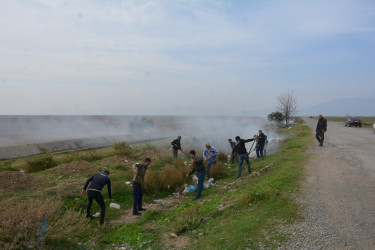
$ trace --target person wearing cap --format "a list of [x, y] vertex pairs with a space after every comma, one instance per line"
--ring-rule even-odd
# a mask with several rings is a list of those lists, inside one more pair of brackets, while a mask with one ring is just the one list
[[205, 172], [205, 167], [203, 162], [203, 158], [200, 155], [196, 154], [195, 150], [190, 150], [189, 154], [192, 159], [192, 166], [193, 164], [192, 170], [185, 176], [187, 177], [194, 173], [196, 170], [198, 173], [198, 177], [197, 192], [195, 197], [193, 200], [193, 201], [198, 199], [202, 196], [201, 195], [203, 188], [203, 183], [205, 178], [206, 170]]
[[209, 144], [211, 143], [206, 143], [205, 145], [205, 149], [203, 153], [203, 157], [205, 162], [206, 162], [207, 178], [208, 179], [210, 179], [210, 168], [216, 165], [217, 157], [219, 154], [219, 153], [214, 147]]
[[142, 214], [138, 212], [141, 211], [146, 211], [146, 209], [142, 207], [142, 200], [143, 196], [142, 189], [142, 184], [146, 190], [147, 187], [145, 185], [145, 178], [144, 178], [148, 167], [149, 167], [151, 163], [151, 159], [150, 158], [146, 158], [143, 162], [134, 164], [133, 167], [134, 176], [132, 185], [133, 189], [133, 215], [140, 215]]
[[178, 151], [179, 150], [181, 150], [181, 136], [178, 136], [177, 139], [173, 140], [171, 143], [172, 147], [173, 146], [172, 150], [173, 154], [173, 162], [177, 159]]
[[[86, 211], [86, 218], [88, 218], [92, 219], [93, 217], [90, 213], [90, 211], [94, 198], [101, 208], [100, 215], [100, 224], [104, 224], [105, 208], [105, 204], [104, 199], [101, 193], [101, 192], [103, 188], [107, 183], [108, 189], [108, 194], [112, 204], [113, 201], [112, 196], [111, 185], [111, 181], [109, 177], [110, 171], [106, 170], [102, 173], [98, 173], [94, 175], [88, 179], [87, 180], [81, 192], [83, 196], [87, 190], [88, 202], [87, 208]], [[92, 182], [91, 183], [88, 189], [87, 189], [87, 185], [88, 186], [90, 182]]]
[[245, 146], [245, 143], [252, 141], [256, 139], [256, 137], [253, 137], [255, 138], [245, 140], [240, 138], [241, 137], [237, 136], [235, 137], [236, 141], [236, 145], [235, 148], [237, 151], [239, 155], [238, 168], [238, 172], [237, 179], [241, 177], [241, 176], [243, 161], [244, 160], [246, 161], [248, 169], [248, 173], [251, 174], [251, 170], [250, 165], [249, 156], [247, 152], [247, 150]]
[[324, 134], [327, 130], [327, 121], [320, 113], [316, 129], [316, 139], [318, 140], [320, 148], [321, 147], [323, 147], [324, 138]]

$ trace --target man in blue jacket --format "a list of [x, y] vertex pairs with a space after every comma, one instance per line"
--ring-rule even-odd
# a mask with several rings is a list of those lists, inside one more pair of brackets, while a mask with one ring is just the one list
[[203, 151], [203, 156], [204, 160], [206, 163], [207, 175], [207, 179], [210, 179], [210, 171], [211, 167], [215, 166], [217, 159], [218, 154], [219, 156], [219, 152], [212, 146], [208, 143], [206, 143], [204, 153]]
[[112, 204], [112, 202], [113, 202], [111, 190], [111, 182], [108, 176], [110, 174], [109, 170], [106, 170], [102, 173], [98, 173], [89, 178], [86, 182], [81, 193], [83, 195], [85, 194], [87, 186], [91, 181], [91, 184], [88, 189], [87, 196], [88, 194], [88, 203], [86, 211], [86, 218], [92, 218], [94, 217], [90, 214], [90, 210], [92, 205], [93, 199], [94, 201], [94, 198], [101, 208], [100, 215], [100, 224], [104, 223], [105, 210], [105, 206], [104, 199], [101, 193], [101, 192], [103, 188], [107, 183], [108, 189], [108, 194]]

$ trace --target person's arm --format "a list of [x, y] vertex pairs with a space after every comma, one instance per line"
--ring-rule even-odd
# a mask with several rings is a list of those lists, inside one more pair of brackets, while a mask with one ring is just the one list
[[218, 156], [219, 155], [219, 151], [217, 150], [213, 147], [212, 148], [213, 150], [215, 155]]
[[108, 192], [109, 198], [111, 201], [112, 202], [113, 202], [112, 195], [111, 184], [111, 180], [108, 178], [107, 184], [108, 188]]
[[81, 192], [83, 195], [85, 193], [88, 185], [93, 179], [95, 175], [94, 175], [88, 179], [87, 180]]
[[255, 138], [250, 139], [244, 140], [245, 143], [248, 142], [255, 140]]

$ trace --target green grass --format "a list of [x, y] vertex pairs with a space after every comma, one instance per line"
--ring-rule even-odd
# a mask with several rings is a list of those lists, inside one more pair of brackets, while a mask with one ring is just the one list
[[[281, 229], [283, 225], [295, 222], [303, 217], [303, 212], [295, 200], [295, 195], [299, 190], [300, 182], [303, 176], [303, 166], [309, 157], [306, 151], [313, 141], [311, 130], [299, 120], [297, 125], [292, 128], [278, 131], [287, 138], [282, 144], [280, 150], [262, 160], [251, 159], [251, 169], [255, 172], [269, 165], [274, 164], [267, 171], [250, 177], [243, 171], [244, 178], [236, 181], [237, 165], [224, 165], [227, 159], [223, 158], [217, 163], [223, 165], [225, 173], [217, 182], [215, 186], [203, 191], [202, 198], [197, 202], [191, 201], [194, 194], [190, 194], [176, 207], [165, 210], [148, 210], [137, 223], [118, 225], [111, 224], [97, 230], [91, 230], [98, 227], [97, 220], [91, 221], [79, 229], [87, 232], [80, 237], [76, 232], [65, 232], [64, 236], [48, 242], [52, 246], [74, 248], [76, 243], [81, 242], [87, 247], [96, 249], [111, 248], [113, 244], [120, 245], [126, 243], [130, 244], [137, 249], [163, 249], [163, 238], [168, 234], [172, 233], [189, 238], [191, 244], [185, 248], [194, 249], [202, 248], [209, 249], [216, 249], [275, 248], [286, 241], [287, 237]], [[104, 166], [99, 160], [115, 156], [114, 150], [100, 151], [85, 150], [83, 151], [55, 154], [51, 154], [55, 164], [74, 162], [85, 160], [89, 162], [89, 169], [85, 169], [85, 175], [68, 172], [56, 176], [53, 168], [32, 174], [42, 178], [38, 186], [24, 192], [17, 191], [8, 196], [23, 197], [59, 196], [63, 199], [64, 211], [75, 211], [84, 214], [87, 198], [78, 194], [86, 179], [91, 176], [86, 176], [86, 172], [92, 174], [90, 169], [99, 169], [108, 168], [111, 172], [112, 187], [114, 200], [121, 205], [121, 210], [106, 209], [106, 220], [119, 218], [132, 204], [132, 188], [124, 183], [132, 178], [131, 163], [115, 163]], [[152, 170], [162, 172], [165, 166], [171, 166], [171, 155], [164, 155], [153, 159]], [[17, 167], [28, 162], [30, 158], [25, 159], [3, 162], [3, 168], [12, 168]], [[171, 193], [161, 190], [151, 190], [155, 198], [163, 198]], [[92, 209], [93, 214], [100, 210], [98, 205], [94, 201]], [[89, 245], [88, 240], [98, 237], [95, 246]], [[103, 190], [103, 195], [108, 205], [108, 198], [106, 186]], [[142, 150], [138, 149], [132, 160], [138, 159]], [[144, 201], [149, 203], [150, 199], [144, 192]], [[129, 152], [129, 148], [120, 148], [120, 152]], [[146, 145], [144, 150], [154, 150], [151, 146]], [[177, 164], [181, 164], [188, 159], [183, 159]], [[59, 184], [60, 188], [50, 189]]]

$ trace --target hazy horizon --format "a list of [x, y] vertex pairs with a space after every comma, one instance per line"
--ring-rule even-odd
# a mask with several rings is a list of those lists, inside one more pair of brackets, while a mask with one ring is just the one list
[[185, 0], [169, 1], [143, 1], [121, 0], [117, 1], [21, 0], [17, 1], [0, 1], [0, 115], [214, 115], [265, 115], [276, 108], [277, 96], [293, 90], [300, 110], [318, 105], [349, 98], [368, 98], [374, 95], [375, 89], [375, 2], [370, 0], [318, 1], [243, 1], [225, 0], [189, 1]]

